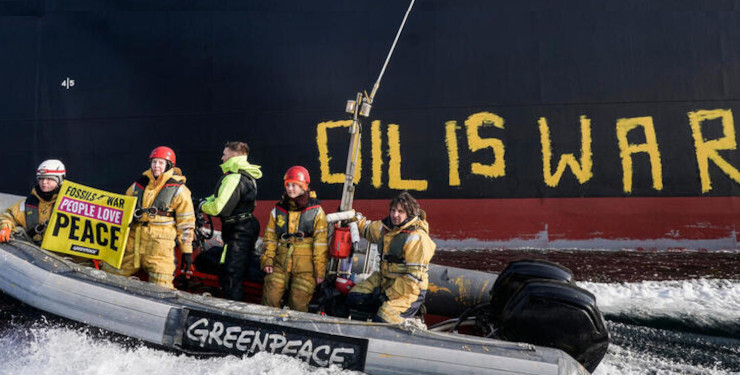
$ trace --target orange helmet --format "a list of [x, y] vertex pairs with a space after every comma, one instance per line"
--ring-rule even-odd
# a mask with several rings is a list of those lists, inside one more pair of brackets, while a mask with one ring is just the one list
[[164, 159], [169, 162], [172, 166], [176, 166], [176, 156], [174, 152], [171, 148], [164, 146], [159, 146], [154, 149], [150, 154], [149, 159], [150, 160], [154, 158], [159, 158]]
[[284, 183], [286, 186], [290, 182], [298, 184], [304, 191], [308, 191], [308, 186], [310, 183], [310, 177], [307, 169], [301, 166], [294, 166], [289, 168], [286, 172], [284, 176]]

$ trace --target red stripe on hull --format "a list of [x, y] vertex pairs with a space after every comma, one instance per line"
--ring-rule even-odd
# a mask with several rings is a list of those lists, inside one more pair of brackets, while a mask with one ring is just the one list
[[[735, 207], [740, 205], [740, 197], [700, 197], [654, 198], [635, 197], [631, 198], [562, 198], [540, 199], [431, 199], [419, 201], [427, 213], [432, 236], [442, 248], [464, 247], [602, 249], [668, 250], [674, 249], [737, 251], [740, 238], [736, 230], [740, 225], [740, 215]], [[356, 200], [353, 206], [370, 219], [380, 219], [388, 215], [388, 200]], [[263, 231], [274, 202], [259, 201], [255, 213], [262, 225]], [[339, 204], [339, 200], [324, 200], [321, 204], [327, 213], [335, 212]]]

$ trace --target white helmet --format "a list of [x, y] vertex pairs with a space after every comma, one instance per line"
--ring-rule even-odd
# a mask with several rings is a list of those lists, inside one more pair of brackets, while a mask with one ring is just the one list
[[64, 165], [60, 160], [54, 159], [44, 160], [37, 168], [36, 175], [37, 179], [44, 178], [48, 178], [55, 179], [60, 186], [66, 175], [66, 169]]

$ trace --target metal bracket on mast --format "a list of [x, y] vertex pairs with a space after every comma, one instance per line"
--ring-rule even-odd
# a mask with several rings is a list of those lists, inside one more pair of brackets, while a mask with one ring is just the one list
[[340, 211], [348, 211], [352, 209], [353, 198], [354, 194], [354, 176], [359, 155], [361, 126], [360, 116], [369, 117], [370, 108], [370, 104], [366, 101], [366, 97], [361, 93], [357, 93], [357, 100], [347, 100], [346, 112], [353, 114], [353, 121], [349, 129], [350, 139], [343, 191], [342, 198], [340, 205]]

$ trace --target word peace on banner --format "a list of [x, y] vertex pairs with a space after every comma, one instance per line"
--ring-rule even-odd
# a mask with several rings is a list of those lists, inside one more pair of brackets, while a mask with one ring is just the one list
[[42, 243], [44, 249], [92, 259], [102, 260], [114, 267], [120, 268], [136, 201], [135, 197], [116, 194], [96, 189], [65, 180], [61, 186], [59, 196], [56, 201]]

